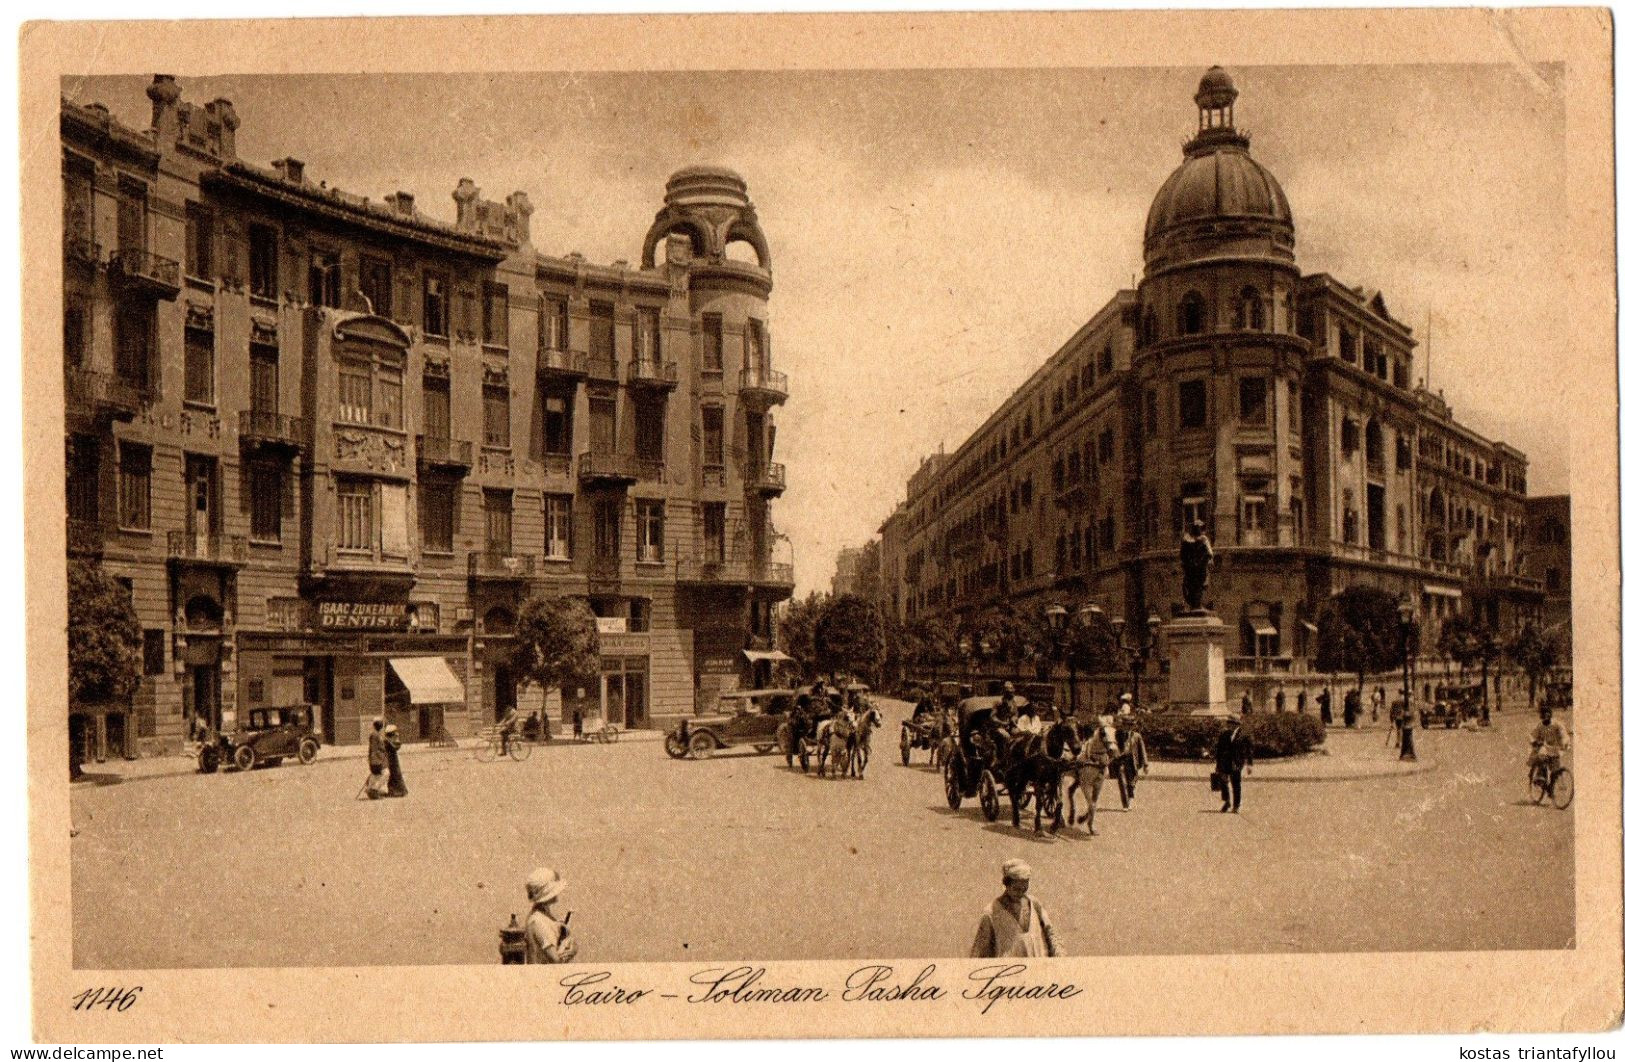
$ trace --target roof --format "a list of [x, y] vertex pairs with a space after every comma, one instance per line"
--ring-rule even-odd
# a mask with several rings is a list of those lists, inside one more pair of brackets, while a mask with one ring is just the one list
[[1154, 199], [1147, 218], [1145, 236], [1147, 243], [1176, 227], [1197, 222], [1219, 219], [1244, 218], [1272, 220], [1290, 228], [1293, 223], [1289, 203], [1278, 180], [1240, 144], [1223, 144], [1188, 157], [1165, 182]]

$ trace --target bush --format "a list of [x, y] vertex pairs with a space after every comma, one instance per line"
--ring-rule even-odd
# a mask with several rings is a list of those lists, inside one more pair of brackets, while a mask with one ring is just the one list
[[[1221, 732], [1229, 723], [1222, 717], [1162, 713], [1138, 717], [1137, 727], [1146, 742], [1148, 753], [1155, 758], [1174, 760], [1197, 760], [1211, 757], [1212, 750]], [[1324, 728], [1318, 717], [1305, 713], [1250, 714], [1242, 723], [1243, 733], [1252, 739], [1256, 759], [1268, 759], [1299, 755], [1309, 752], [1324, 741]]]

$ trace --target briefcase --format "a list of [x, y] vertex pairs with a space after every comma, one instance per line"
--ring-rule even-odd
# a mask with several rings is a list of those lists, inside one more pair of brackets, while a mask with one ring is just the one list
[[1219, 792], [1223, 791], [1224, 786], [1222, 773], [1215, 771], [1210, 774], [1210, 789], [1214, 792]]

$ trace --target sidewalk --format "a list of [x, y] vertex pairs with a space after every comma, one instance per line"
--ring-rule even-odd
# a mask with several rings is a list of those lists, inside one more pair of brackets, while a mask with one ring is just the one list
[[[71, 791], [83, 787], [118, 784], [128, 781], [185, 776], [199, 773], [196, 760], [190, 756], [177, 754], [128, 760], [110, 759], [102, 763], [88, 762], [84, 764], [82, 777], [71, 784]], [[401, 746], [401, 756], [407, 762], [436, 756], [471, 756], [481, 739], [471, 737], [458, 739], [458, 747], [432, 747], [425, 743], [411, 743]], [[355, 744], [323, 746], [313, 766], [328, 762], [366, 760], [367, 744]], [[554, 734], [553, 741], [536, 745], [540, 753], [580, 748], [589, 749], [596, 744]], [[661, 742], [665, 736], [663, 730], [623, 730], [616, 743]], [[283, 765], [298, 768], [298, 763], [291, 760]]]

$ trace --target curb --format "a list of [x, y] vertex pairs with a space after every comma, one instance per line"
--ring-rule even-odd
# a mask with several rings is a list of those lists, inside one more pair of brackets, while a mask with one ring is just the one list
[[[1412, 776], [1437, 770], [1438, 763], [1424, 758], [1410, 763], [1393, 762], [1365, 770], [1345, 768], [1332, 773], [1256, 773], [1244, 777], [1249, 784], [1270, 782], [1293, 783], [1337, 782]], [[1200, 773], [1188, 773], [1184, 770], [1174, 773], [1164, 773], [1159, 770], [1141, 776], [1140, 781], [1160, 781], [1208, 783], [1211, 769], [1205, 767]], [[1181, 769], [1189, 765], [1179, 764]]]

